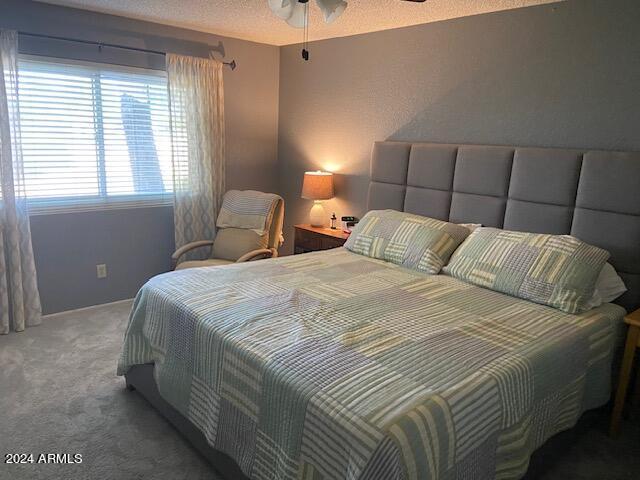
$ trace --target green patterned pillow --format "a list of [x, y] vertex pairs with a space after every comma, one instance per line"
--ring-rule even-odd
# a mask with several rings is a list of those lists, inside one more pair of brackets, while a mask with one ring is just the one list
[[453, 252], [458, 246], [469, 234], [469, 230], [458, 225], [434, 219], [392, 210], [374, 210], [367, 213], [354, 229], [344, 246], [352, 252], [387, 261], [430, 274], [438, 274]]
[[598, 276], [609, 256], [607, 251], [585, 243], [569, 235], [551, 235], [509, 231], [492, 228], [479, 228], [468, 237], [453, 255], [444, 272], [456, 278], [503, 293], [560, 309], [568, 313], [580, 313], [588, 309], [589, 301], [592, 297]]

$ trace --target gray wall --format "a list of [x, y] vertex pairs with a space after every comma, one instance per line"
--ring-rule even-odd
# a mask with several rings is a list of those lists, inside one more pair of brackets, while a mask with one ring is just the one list
[[[311, 202], [299, 199], [303, 171], [318, 168], [337, 171], [337, 198], [327, 203], [327, 213], [362, 215], [365, 207], [369, 157], [373, 140], [388, 139], [640, 150], [640, 39], [636, 27], [640, 21], [640, 6], [633, 0], [579, 0], [312, 43], [310, 63], [300, 59], [300, 46], [274, 47], [106, 15], [18, 0], [0, 0], [0, 27], [199, 55], [203, 55], [210, 44], [240, 64], [235, 72], [226, 71], [228, 187], [281, 191], [287, 202], [285, 253], [291, 249], [292, 224], [306, 221]], [[147, 278], [166, 269], [173, 245], [171, 208], [157, 208], [32, 217], [34, 247], [45, 312], [51, 312], [130, 297]], [[23, 51], [158, 68], [159, 58], [105, 49], [99, 56], [96, 49], [24, 40]], [[108, 263], [109, 278], [100, 281], [95, 278], [95, 263]]]
[[[143, 283], [153, 276], [169, 268], [169, 257], [174, 248], [173, 229], [173, 208], [162, 207], [32, 216], [31, 220], [32, 240], [42, 303], [46, 312], [57, 312], [89, 305], [95, 305], [132, 297]], [[96, 264], [107, 263], [108, 275], [104, 280], [96, 278]]]
[[[277, 191], [277, 140], [279, 64], [279, 48], [271, 46], [91, 12], [20, 0], [0, 0], [0, 27], [35, 33], [41, 33], [185, 54], [205, 56], [212, 47], [218, 52], [215, 57], [237, 60], [238, 68], [233, 72], [225, 67], [225, 99], [227, 142], [227, 188], [250, 188], [268, 191]], [[154, 208], [33, 216], [31, 220], [33, 242], [44, 313], [49, 313], [132, 297], [143, 283], [152, 276], [168, 269], [170, 255], [173, 250], [173, 214], [171, 208]], [[100, 54], [97, 48], [62, 42], [22, 39], [20, 43], [21, 52], [161, 69], [164, 57], [104, 48]], [[96, 278], [95, 264], [107, 263], [108, 277], [102, 281]]]
[[[557, 146], [640, 150], [640, 1], [572, 0], [562, 3], [509, 11], [313, 43], [310, 47], [311, 60], [305, 64], [300, 57], [300, 45], [281, 48], [280, 70], [279, 157], [282, 190], [287, 204], [287, 225], [306, 221], [311, 202], [299, 198], [303, 171], [311, 169], [331, 169], [340, 174], [337, 178], [337, 199], [326, 203], [327, 213], [362, 215], [365, 208], [370, 153], [373, 141], [386, 139], [535, 146]], [[290, 251], [292, 234], [289, 227], [286, 251]]]

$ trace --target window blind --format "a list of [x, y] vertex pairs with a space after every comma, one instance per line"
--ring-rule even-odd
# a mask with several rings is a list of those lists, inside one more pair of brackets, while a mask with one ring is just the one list
[[24, 57], [19, 60], [18, 89], [26, 195], [31, 213], [128, 207], [172, 203], [172, 166], [167, 84], [164, 72], [122, 68], [97, 64], [69, 63]]

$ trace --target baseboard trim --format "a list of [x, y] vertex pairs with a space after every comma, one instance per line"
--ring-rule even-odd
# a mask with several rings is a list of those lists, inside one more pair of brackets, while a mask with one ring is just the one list
[[88, 306], [75, 309], [47, 314], [42, 316], [42, 319], [45, 320], [57, 317], [57, 316], [85, 311], [107, 306], [111, 306], [134, 301], [133, 297], [128, 299], [125, 299], [101, 304]]

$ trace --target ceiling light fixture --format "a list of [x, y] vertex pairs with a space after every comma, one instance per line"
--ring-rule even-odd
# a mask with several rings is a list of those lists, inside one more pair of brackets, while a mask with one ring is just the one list
[[318, 6], [322, 12], [326, 23], [331, 23], [341, 15], [347, 7], [346, 1], [340, 0], [315, 0]]
[[308, 8], [308, 2], [292, 1], [292, 5], [291, 14], [286, 20], [287, 24], [295, 28], [305, 28], [306, 17]]
[[[291, 27], [304, 29], [303, 38], [303, 45], [302, 56], [305, 61], [309, 60], [308, 41], [309, 17], [309, 0], [267, 0], [269, 7], [274, 14], [288, 23]], [[346, 9], [348, 5], [345, 0], [315, 0], [317, 5], [323, 14], [326, 23], [331, 23], [337, 19]], [[426, 0], [402, 0], [417, 3], [422, 3]]]
[[[302, 56], [305, 61], [309, 60], [308, 41], [309, 15], [309, 0], [268, 0], [269, 7], [274, 14], [285, 21], [292, 27], [304, 29], [303, 38], [303, 45]], [[347, 7], [347, 2], [343, 0], [315, 0], [323, 15], [326, 23], [332, 23], [344, 12]]]
[[[274, 14], [283, 19], [290, 25], [296, 28], [304, 28], [303, 15], [304, 7], [310, 0], [268, 0], [269, 7]], [[343, 0], [316, 0], [316, 3], [322, 12], [326, 23], [331, 23], [341, 15], [347, 7], [347, 2]]]

